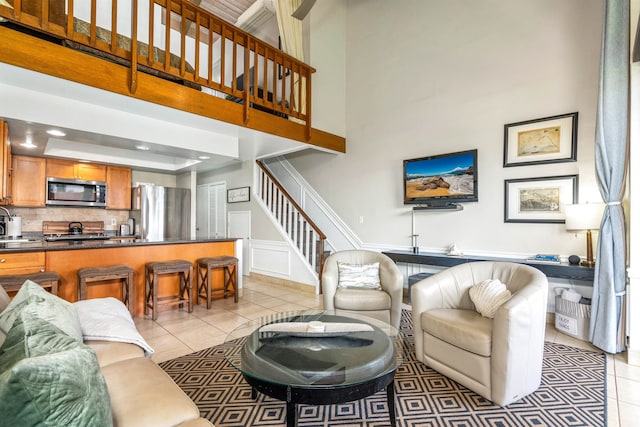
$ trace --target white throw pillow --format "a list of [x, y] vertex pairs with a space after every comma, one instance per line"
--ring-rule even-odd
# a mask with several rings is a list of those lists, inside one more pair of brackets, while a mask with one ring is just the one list
[[506, 285], [496, 279], [488, 279], [471, 287], [469, 291], [470, 297], [474, 304], [478, 313], [485, 317], [493, 318], [498, 308], [511, 298], [511, 292], [507, 290]]
[[339, 280], [338, 288], [348, 288], [381, 290], [381, 287], [379, 273], [379, 261], [371, 264], [350, 264], [342, 262], [338, 262]]

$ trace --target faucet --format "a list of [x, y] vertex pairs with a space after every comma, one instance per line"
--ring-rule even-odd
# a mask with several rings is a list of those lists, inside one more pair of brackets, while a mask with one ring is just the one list
[[0, 206], [0, 210], [1, 210], [5, 211], [7, 215], [7, 219], [8, 221], [12, 221], [12, 215], [9, 210], [5, 207], [4, 206]]

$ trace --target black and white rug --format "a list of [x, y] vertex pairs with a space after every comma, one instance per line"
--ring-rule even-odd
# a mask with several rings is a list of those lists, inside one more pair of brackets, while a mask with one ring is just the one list
[[[404, 309], [401, 328], [407, 333], [408, 359], [398, 370], [395, 378], [397, 426], [406, 427], [450, 426], [461, 427], [481, 426], [502, 427], [525, 426], [606, 426], [606, 359], [604, 354], [553, 343], [545, 343], [542, 385], [536, 392], [504, 408], [497, 406], [416, 360], [414, 356], [410, 313]], [[202, 416], [208, 419], [217, 427], [284, 426], [286, 410], [283, 402], [261, 395], [255, 400], [251, 398], [251, 389], [244, 381], [240, 373], [229, 365], [224, 359], [221, 345], [160, 363], [162, 367], [198, 406]], [[389, 425], [385, 391], [364, 399], [344, 404], [320, 406], [299, 405], [297, 425], [308, 427], [373, 427]]]

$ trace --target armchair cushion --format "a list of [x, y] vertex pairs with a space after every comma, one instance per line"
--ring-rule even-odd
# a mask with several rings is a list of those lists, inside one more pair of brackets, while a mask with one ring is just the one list
[[477, 312], [483, 316], [489, 318], [493, 318], [498, 308], [511, 298], [511, 292], [507, 289], [505, 284], [495, 279], [487, 279], [473, 286], [469, 290], [469, 295], [475, 306]]
[[351, 264], [338, 261], [339, 280], [338, 287], [343, 288], [365, 289], [380, 290], [381, 288], [379, 270], [379, 262], [368, 264]]
[[381, 290], [339, 288], [336, 291], [334, 298], [335, 307], [344, 310], [364, 311], [377, 310], [391, 310], [391, 298], [389, 294]]
[[464, 350], [486, 357], [491, 356], [493, 323], [489, 318], [483, 317], [474, 311], [469, 310], [451, 309], [435, 309], [423, 313], [421, 322], [422, 330], [438, 338]]

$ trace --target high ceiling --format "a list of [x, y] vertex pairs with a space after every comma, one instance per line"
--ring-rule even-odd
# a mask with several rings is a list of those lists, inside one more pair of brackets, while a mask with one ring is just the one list
[[190, 2], [199, 6], [217, 16], [231, 23], [235, 23], [240, 15], [250, 7], [256, 0], [190, 0]]

